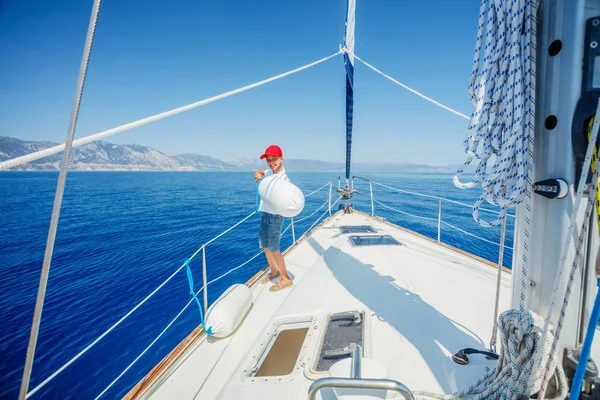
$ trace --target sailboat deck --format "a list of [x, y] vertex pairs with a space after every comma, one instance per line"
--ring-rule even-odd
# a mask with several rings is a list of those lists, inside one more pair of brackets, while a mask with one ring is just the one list
[[[268, 292], [269, 284], [256, 283], [252, 286], [254, 305], [235, 333], [226, 339], [200, 337], [184, 351], [172, 365], [140, 397], [156, 399], [305, 399], [310, 385], [317, 376], [310, 372], [322, 338], [326, 314], [355, 310], [365, 311], [364, 355], [387, 367], [389, 378], [399, 381], [411, 389], [442, 393], [449, 393], [466, 388], [495, 364], [482, 356], [472, 355], [470, 365], [462, 366], [451, 361], [450, 354], [466, 347], [486, 349], [492, 332], [497, 270], [483, 261], [362, 213], [350, 214], [338, 213], [297, 244], [285, 257], [288, 268], [294, 279], [294, 287], [278, 292]], [[310, 329], [293, 372], [287, 376], [271, 377], [248, 376], [277, 323], [283, 321], [296, 321], [310, 319]], [[402, 244], [354, 247], [340, 229], [341, 225], [371, 225], [380, 234], [390, 235]], [[504, 274], [501, 287], [500, 311], [509, 308], [511, 280], [509, 274]]]

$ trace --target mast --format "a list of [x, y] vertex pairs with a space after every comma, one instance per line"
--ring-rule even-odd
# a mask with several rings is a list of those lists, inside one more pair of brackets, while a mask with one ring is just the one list
[[350, 185], [351, 157], [352, 134], [353, 126], [353, 99], [354, 67], [354, 48], [355, 10], [356, 0], [348, 0], [346, 20], [345, 35], [342, 48], [346, 73], [346, 103], [345, 107], [346, 111], [346, 154], [345, 183], [344, 188], [338, 188], [337, 191], [341, 195], [341, 199], [346, 202], [345, 211], [347, 213], [351, 212], [352, 206], [349, 201], [355, 191]]
[[[600, 60], [591, 59], [585, 54], [595, 47], [589, 33], [594, 17], [598, 17], [600, 23], [600, 2], [591, 0], [549, 0], [540, 2], [537, 27], [538, 41], [537, 45], [536, 120], [534, 152], [534, 183], [550, 179], [563, 179], [569, 184], [569, 191], [566, 197], [550, 199], [534, 193], [531, 206], [531, 232], [527, 275], [525, 283], [525, 307], [544, 317], [549, 310], [555, 279], [559, 269], [562, 250], [566, 241], [581, 167], [581, 145], [577, 144], [588, 139], [581, 137], [584, 128], [586, 135], [589, 116], [581, 116], [578, 104], [590, 94], [586, 92], [587, 71], [594, 71], [594, 62], [599, 64], [595, 68], [600, 68]], [[589, 232], [589, 240], [585, 243], [579, 269], [574, 282], [556, 354], [562, 358], [564, 348], [577, 346], [582, 342], [593, 302], [596, 283], [595, 263], [599, 245], [596, 218], [592, 214]], [[512, 308], [519, 308], [522, 272], [518, 267], [526, 257], [523, 244], [526, 234], [522, 229], [526, 224], [526, 205], [522, 204], [518, 207], [514, 258]], [[582, 206], [577, 217], [575, 235], [579, 234], [585, 214]], [[600, 88], [600, 73], [589, 73], [595, 76], [593, 88], [597, 93]], [[567, 260], [573, 260], [576, 240], [572, 240]], [[558, 317], [556, 311], [551, 323], [556, 327]], [[594, 100], [594, 112], [598, 96]], [[557, 301], [562, 303], [562, 295]]]
[[349, 185], [351, 162], [352, 128], [353, 128], [353, 93], [354, 71], [354, 54], [355, 22], [355, 0], [348, 0], [346, 22], [346, 30], [343, 45], [346, 50], [344, 53], [344, 62], [346, 73], [346, 172], [346, 187], [350, 186]]

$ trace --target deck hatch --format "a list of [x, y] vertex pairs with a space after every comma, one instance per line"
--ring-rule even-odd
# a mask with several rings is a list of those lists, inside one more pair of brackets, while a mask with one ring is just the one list
[[375, 229], [372, 226], [368, 225], [358, 225], [354, 226], [350, 225], [339, 226], [340, 231], [342, 234], [355, 233], [376, 233]]
[[350, 241], [353, 246], [364, 246], [387, 245], [400, 245], [400, 242], [388, 235], [353, 235], [348, 237]]
[[295, 367], [307, 335], [309, 327], [304, 324], [304, 326], [289, 327], [281, 330], [274, 336], [274, 340], [268, 348], [267, 353], [261, 361], [253, 376], [258, 377], [283, 376], [291, 374]]
[[316, 372], [327, 372], [331, 366], [342, 359], [351, 357], [352, 351], [351, 343], [360, 344], [363, 348], [364, 336], [364, 323], [365, 317], [364, 312], [354, 311], [331, 314], [327, 319], [325, 332], [323, 338], [316, 361]]

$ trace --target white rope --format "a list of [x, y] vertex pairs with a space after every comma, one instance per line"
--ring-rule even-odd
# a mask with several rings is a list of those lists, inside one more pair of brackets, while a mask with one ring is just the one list
[[[513, 309], [502, 312], [499, 321], [501, 348], [496, 366], [466, 390], [448, 395], [425, 392], [412, 392], [420, 398], [455, 399], [474, 394], [473, 399], [514, 399], [529, 398], [528, 381], [530, 376], [534, 376], [534, 389], [538, 391], [542, 383], [541, 371], [536, 366], [535, 358], [539, 353], [547, 360], [550, 353], [550, 346], [548, 342], [541, 341], [543, 326], [543, 318], [529, 311], [520, 311]], [[555, 364], [552, 373], [550, 399], [563, 400], [567, 396], [568, 388], [564, 373], [561, 368], [557, 368]]]
[[309, 215], [300, 219], [294, 221], [295, 224], [297, 224], [311, 217], [323, 208], [329, 201], [329, 199], [327, 199], [321, 206], [312, 213]]
[[[389, 206], [375, 199], [372, 200], [387, 209], [415, 218], [420, 219], [436, 222], [439, 220], [436, 218], [424, 217], [405, 212]], [[486, 242], [493, 244], [497, 246], [502, 246], [502, 239], [500, 244], [494, 242], [464, 230], [442, 220], [440, 220], [440, 224], [441, 223], [461, 232], [465, 234]], [[504, 246], [504, 247], [512, 250], [513, 248], [509, 246]], [[367, 197], [369, 197], [359, 192], [357, 194]]]
[[[101, 340], [116, 328], [147, 301], [152, 297], [186, 266], [185, 262], [155, 289], [126, 314], [92, 342], [42, 382], [27, 394], [26, 398], [29, 398], [51, 381], [73, 363], [86, 353]], [[190, 261], [208, 244], [213, 242], [245, 221], [257, 212], [252, 212], [233, 226], [207, 242], [198, 248], [189, 258]]]
[[[204, 244], [204, 248], [210, 244], [218, 239], [238, 226], [247, 220], [251, 217], [256, 214], [256, 210], [229, 228], [210, 240]], [[195, 255], [194, 256], [198, 253], [197, 252], [193, 254]]]
[[[133, 366], [166, 332], [179, 318], [195, 299], [193, 297], [176, 316], [163, 330], [123, 371], [95, 398], [97, 400], [101, 397]], [[231, 269], [225, 273], [207, 283], [207, 286], [216, 282], [233, 272], [243, 267], [264, 253], [261, 251], [243, 263], [236, 267]], [[253, 213], [234, 226], [238, 225], [249, 217], [255, 213]], [[197, 295], [205, 288], [203, 287], [195, 293]], [[324, 214], [315, 221], [315, 223], [321, 219]], [[41, 384], [35, 391], [36, 391], [43, 386]], [[307, 232], [315, 225], [313, 224]], [[33, 392], [28, 395], [32, 395], [35, 393]], [[223, 235], [221, 233], [217, 238]], [[229, 230], [224, 232], [225, 233], [232, 229], [230, 228]], [[286, 229], [281, 234], [285, 233]], [[52, 377], [46, 380], [49, 381]], [[179, 270], [174, 273], [175, 275]], [[66, 367], [66, 365], [62, 368]]]
[[497, 273], [495, 301], [492, 333], [490, 341], [490, 350], [495, 353], [497, 352], [496, 348], [497, 342], [497, 337], [498, 317], [500, 297], [503, 263], [505, 244], [506, 224], [506, 220], [505, 218], [501, 226], [501, 235], [499, 251]]
[[[373, 184], [395, 191], [402, 193], [418, 196], [420, 197], [433, 199], [438, 200], [442, 200], [451, 203], [467, 207], [472, 208], [472, 205], [453, 200], [448, 199], [443, 197], [427, 195], [415, 192], [405, 190], [392, 187], [378, 182], [372, 181]], [[500, 212], [498, 211], [484, 208], [480, 208], [480, 210], [492, 213], [499, 214]], [[512, 214], [506, 214], [509, 216], [514, 218], [515, 216]]]
[[286, 228], [282, 231], [281, 237], [283, 237], [283, 236], [289, 229], [292, 225], [291, 221]]
[[375, 185], [383, 187], [397, 192], [409, 194], [425, 198], [428, 198], [438, 200], [441, 198], [437, 196], [427, 195], [415, 192], [405, 190], [396, 188], [383, 184], [373, 181], [372, 183]]
[[[331, 55], [309, 64], [281, 74], [228, 92], [168, 111], [114, 128], [73, 141], [73, 147], [77, 147], [122, 132], [174, 115], [199, 107], [204, 105], [254, 88], [282, 78], [304, 70], [328, 60], [340, 54], [341, 50]], [[2, 162], [0, 162], [0, 170], [4, 170], [54, 154], [64, 151], [65, 145], [61, 144], [56, 146], [33, 153]]]
[[[179, 318], [192, 303], [194, 300], [193, 296], [182, 310], [175, 317], [163, 330], [144, 350], [137, 358], [133, 361], [96, 397], [96, 400], [103, 396], [137, 361], [150, 349]], [[243, 263], [236, 267], [230, 270], [218, 277], [208, 282], [207, 286], [218, 281], [233, 272], [243, 267], [264, 253], [261, 251]], [[203, 287], [196, 292], [197, 296], [203, 289]]]
[[437, 222], [438, 218], [434, 218], [419, 216], [402, 211], [389, 206], [375, 199], [373, 199], [374, 202], [386, 208], [391, 210], [414, 218]]
[[[568, 276], [565, 273], [567, 269], [567, 259], [571, 245], [576, 224], [584, 193], [594, 151], [596, 147], [600, 122], [600, 118], [595, 117], [593, 127], [585, 158], [573, 209], [571, 215], [570, 222], [563, 247], [558, 271], [555, 279], [544, 327], [544, 340], [550, 335], [550, 329], [551, 319], [554, 314], [554, 309], [557, 303], [559, 288], [565, 287], [562, 298], [561, 307], [557, 324], [551, 346], [553, 355], [560, 337], [566, 310], [572, 290], [571, 290], [582, 253], [582, 249], [588, 235], [590, 217], [596, 196], [598, 179], [600, 175], [600, 162], [596, 162], [586, 200], [585, 215], [575, 246], [575, 253]], [[541, 389], [540, 398], [543, 398], [552, 364], [556, 362], [551, 355], [544, 373], [544, 384]], [[598, 102], [595, 116], [600, 116], [600, 102]]]
[[[111, 382], [94, 400], [97, 400], [103, 396], [131, 367], [150, 349], [179, 318], [194, 301], [194, 297], [192, 297], [186, 305], [166, 327], [162, 331], [132, 362]], [[195, 293], [197, 295], [203, 290], [202, 288]]]
[[[294, 220], [294, 224], [297, 224], [311, 217], [323, 208], [330, 201], [328, 198], [320, 207], [307, 216], [297, 220]], [[310, 194], [313, 194], [322, 189], [325, 187], [330, 185], [330, 183], [327, 183], [327, 184], [313, 192]], [[282, 235], [291, 227], [291, 223], [283, 232]], [[330, 211], [333, 204], [326, 210]], [[307, 197], [309, 196], [305, 196], [305, 198]]]
[[27, 394], [26, 398], [29, 398], [42, 388], [59, 374], [93, 347], [101, 340], [116, 328], [164, 286], [179, 272], [187, 265], [185, 263], [169, 276], [169, 277], [125, 315], [109, 328], [102, 334], [71, 359]]
[[[442, 198], [444, 201], [455, 204], [467, 207], [472, 208], [472, 205], [453, 200], [450, 200], [446, 198]], [[479, 208], [479, 211], [483, 211], [496, 214], [500, 214], [500, 211], [483, 208]], [[511, 214], [507, 213], [506, 215], [507, 217], [516, 218], [515, 214]]]
[[309, 197], [323, 189], [323, 188], [327, 187], [331, 185], [331, 182], [329, 182], [327, 183], [321, 187], [313, 191], [306, 195], [304, 195], [305, 198]]
[[64, 191], [67, 176], [69, 160], [78, 118], [83, 91], [97, 23], [101, 0], [94, 0], [86, 37], [73, 106], [62, 160], [54, 200], [50, 224], [41, 272], [33, 318], [19, 393], [19, 400], [25, 399], [28, 392], [37, 343], [49, 274]]
[[[491, 244], [493, 244], [496, 246], [500, 246], [501, 244], [489, 240], [471, 233], [455, 226], [442, 220], [440, 220], [441, 223], [456, 230], [461, 232], [462, 233], [473, 237]], [[508, 246], [504, 245], [505, 248], [513, 250], [513, 247]]]
[[438, 102], [427, 96], [426, 96], [391, 77], [373, 66], [346, 49], [343, 49], [344, 51], [353, 56], [360, 61], [365, 65], [371, 69], [376, 72], [400, 86], [407, 90], [428, 101], [452, 113], [465, 119], [469, 120], [469, 117], [453, 109]]
[[232, 269], [218, 277], [212, 280], [207, 283], [207, 286], [215, 282], [216, 282], [229, 274], [234, 271], [238, 270], [252, 261], [262, 254], [263, 254], [263, 251], [258, 252], [258, 253], [248, 260], [240, 265]]
[[[454, 178], [454, 184], [460, 188], [472, 188], [481, 182], [484, 192], [473, 206], [473, 218], [483, 226], [492, 226], [500, 224], [509, 208], [520, 204], [527, 195], [532, 169], [535, 99], [535, 47], [536, 35], [534, 23], [538, 0], [520, 0], [504, 1], [498, 0], [482, 0], [476, 48], [469, 90], [471, 100], [475, 106], [464, 143], [467, 159]], [[479, 208], [484, 200], [502, 208], [500, 215], [493, 221], [482, 220], [479, 215]], [[475, 159], [478, 163], [473, 181], [465, 183], [459, 182], [463, 172]], [[485, 38], [485, 53], [481, 58]], [[522, 37], [524, 23], [526, 28]]]
[[339, 196], [337, 200], [333, 203], [331, 205], [311, 226], [302, 234], [298, 240], [298, 241], [304, 237], [309, 233], [310, 233], [312, 228], [325, 216], [342, 197], [343, 196]]
[[[480, 10], [476, 49], [469, 88], [470, 97], [475, 107], [464, 143], [467, 159], [454, 178], [454, 185], [460, 188], [471, 188], [481, 183], [484, 191], [473, 206], [473, 218], [485, 228], [503, 223], [508, 209], [524, 202], [521, 245], [521, 281], [519, 310], [508, 310], [515, 319], [511, 324], [522, 330], [526, 326], [531, 326], [531, 319], [535, 320], [535, 339], [524, 343], [520, 340], [515, 343], [502, 342], [501, 357], [492, 375], [484, 377], [483, 386], [484, 392], [491, 393], [498, 391], [503, 394], [492, 397], [528, 398], [532, 391], [541, 388], [543, 381], [537, 359], [550, 356], [553, 350], [542, 336], [547, 335], [539, 326], [540, 317], [525, 311], [525, 297], [527, 285], [531, 217], [533, 162], [533, 146], [535, 129], [536, 19], [538, 0], [482, 0]], [[553, 364], [549, 367], [555, 378], [553, 392], [563, 399], [567, 390], [561, 366]], [[485, 221], [478, 215], [483, 200], [502, 208], [496, 220]], [[459, 180], [464, 171], [475, 159], [478, 160], [474, 181], [462, 184]], [[503, 364], [504, 353], [514, 356], [519, 352], [517, 361], [522, 361], [524, 356], [528, 356], [527, 363], [515, 362]]]
[[[241, 268], [249, 263], [255, 259], [262, 254], [263, 254], [263, 251], [260, 251], [251, 258], [242, 264], [232, 269], [218, 277], [212, 280], [207, 283], [207, 286], [221, 279], [226, 276], [232, 272]], [[291, 227], [291, 223], [285, 228], [287, 229], [283, 230], [281, 236]], [[321, 219], [323, 217], [321, 216], [317, 221]], [[309, 229], [310, 230], [314, 225], [309, 228]], [[321, 209], [322, 207], [317, 210], [317, 211]], [[315, 211], [311, 216], [314, 215]], [[332, 205], [332, 206], [336, 203], [333, 203]], [[298, 222], [297, 220], [296, 223]]]

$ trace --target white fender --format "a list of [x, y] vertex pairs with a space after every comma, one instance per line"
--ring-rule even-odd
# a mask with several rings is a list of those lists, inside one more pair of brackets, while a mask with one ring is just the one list
[[210, 307], [207, 312], [205, 323], [206, 329], [211, 328], [213, 333], [212, 336], [222, 338], [230, 335], [237, 327], [250, 308], [253, 302], [252, 292], [248, 287], [242, 284], [235, 284], [226, 290]]
[[270, 208], [278, 214], [285, 217], [293, 217], [299, 214], [302, 210], [304, 206], [304, 196], [299, 188], [287, 180], [274, 176], [268, 176], [261, 181], [258, 188], [258, 191], [261, 198]]

